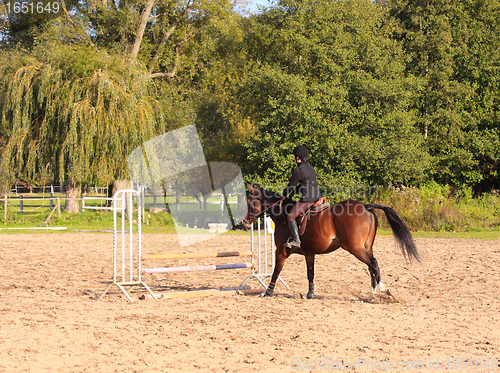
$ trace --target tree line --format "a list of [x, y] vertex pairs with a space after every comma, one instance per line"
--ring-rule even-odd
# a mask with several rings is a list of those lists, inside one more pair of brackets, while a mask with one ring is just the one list
[[[244, 0], [58, 0], [58, 12], [15, 12], [3, 2], [0, 9], [0, 182], [5, 186], [17, 179], [41, 186], [56, 181], [65, 183], [76, 193], [82, 183], [106, 185], [127, 177], [127, 155], [138, 146], [159, 134], [195, 123], [208, 161], [232, 161], [241, 167], [246, 180], [276, 186], [286, 182], [293, 164], [290, 153], [298, 143], [307, 146], [320, 183], [325, 186], [380, 185], [417, 186], [431, 182], [469, 188], [478, 193], [499, 189], [500, 127], [500, 2], [496, 0], [275, 0], [255, 15], [243, 12]], [[8, 3], [29, 3], [34, 0], [12, 0]], [[41, 0], [47, 6], [54, 1]]]

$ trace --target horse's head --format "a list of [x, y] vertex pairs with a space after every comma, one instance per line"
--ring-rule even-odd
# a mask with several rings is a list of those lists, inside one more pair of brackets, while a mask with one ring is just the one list
[[251, 225], [257, 218], [262, 211], [263, 210], [261, 196], [262, 198], [262, 191], [260, 187], [256, 186], [254, 187], [248, 184], [247, 186], [248, 190], [247, 201], [248, 208], [247, 209], [247, 214], [242, 221], [243, 226], [248, 229]]
[[247, 185], [248, 190], [247, 203], [248, 205], [247, 214], [242, 222], [243, 226], [248, 229], [255, 220], [266, 210], [267, 210], [281, 200], [281, 197], [275, 193], [263, 189], [259, 186], [255, 186]]

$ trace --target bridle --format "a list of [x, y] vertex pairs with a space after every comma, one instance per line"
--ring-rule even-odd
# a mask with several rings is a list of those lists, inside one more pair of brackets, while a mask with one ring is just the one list
[[265, 213], [277, 204], [280, 204], [280, 211], [281, 209], [281, 205], [285, 199], [285, 197], [284, 197], [273, 203], [258, 213], [253, 213], [253, 211], [252, 211], [248, 213], [249, 217], [249, 221], [246, 221], [246, 219], [243, 220], [243, 223], [247, 224], [251, 224], [263, 214]]

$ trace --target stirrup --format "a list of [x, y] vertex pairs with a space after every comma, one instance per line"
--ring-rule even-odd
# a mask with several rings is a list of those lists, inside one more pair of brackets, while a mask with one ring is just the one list
[[286, 243], [285, 246], [289, 248], [300, 248], [301, 246], [301, 242], [299, 241], [295, 241], [291, 236]]

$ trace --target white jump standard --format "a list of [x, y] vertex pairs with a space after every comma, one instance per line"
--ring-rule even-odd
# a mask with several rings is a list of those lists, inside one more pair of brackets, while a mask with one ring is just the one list
[[[142, 194], [134, 190], [119, 190], [113, 198], [113, 281], [97, 300], [101, 299], [114, 284], [123, 292], [129, 301], [133, 301], [129, 294], [137, 287], [141, 286], [145, 288], [149, 294], [148, 298], [158, 299], [163, 298], [170, 298], [193, 297], [209, 295], [216, 296], [225, 296], [233, 294], [254, 294], [267, 290], [264, 280], [272, 275], [275, 261], [274, 256], [274, 230], [267, 227], [270, 219], [264, 225], [263, 239], [264, 243], [262, 245], [261, 223], [259, 218], [257, 222], [258, 248], [255, 247], [254, 230], [252, 225], [251, 244], [251, 250], [238, 252], [234, 251], [203, 253], [178, 253], [150, 254], [142, 255], [141, 208], [137, 208], [137, 234], [134, 242], [133, 221], [134, 210], [133, 197], [137, 197], [137, 206], [142, 206]], [[220, 289], [211, 289], [191, 291], [161, 293], [155, 294], [142, 279], [141, 275], [145, 274], [208, 271], [238, 269], [251, 268], [251, 274], [243, 280], [240, 286]], [[179, 259], [194, 259], [240, 257], [251, 257], [251, 262], [188, 266], [149, 268], [143, 268], [143, 261], [149, 261]], [[244, 284], [254, 277], [264, 289], [248, 289]], [[119, 260], [118, 239], [119, 233], [121, 233], [121, 260]], [[121, 211], [121, 229], [118, 229], [117, 211]], [[128, 214], [128, 230], [126, 232], [125, 220], [126, 211]], [[121, 265], [121, 280], [119, 280], [118, 271], [119, 261]], [[269, 231], [271, 240], [271, 249], [268, 250]], [[288, 285], [280, 277], [279, 279], [287, 289]], [[131, 286], [128, 292], [124, 287]], [[127, 249], [127, 233], [129, 243]], [[270, 254], [271, 260], [267, 261]], [[128, 202], [128, 211], [126, 207]]]
[[[133, 197], [137, 195], [138, 206], [142, 206], [141, 201], [141, 193], [134, 190], [119, 190], [114, 194], [112, 203], [113, 215], [113, 281], [98, 299], [99, 300], [106, 294], [113, 285], [116, 285], [125, 295], [129, 301], [133, 301], [128, 292], [126, 291], [125, 286], [131, 286], [130, 293], [138, 286], [143, 286], [154, 298], [154, 294], [146, 283], [141, 280], [141, 261], [138, 259], [134, 266], [134, 258], [141, 258], [142, 245], [141, 208], [137, 209], [138, 213], [137, 220], [137, 235], [136, 244], [137, 248], [135, 256], [134, 253], [133, 213]], [[117, 212], [121, 210], [121, 227], [119, 232], [121, 232], [121, 273], [122, 271], [121, 281], [117, 281], [117, 238], [118, 234], [117, 223]], [[129, 238], [128, 254], [129, 266], [129, 280], [126, 279], [126, 261], [127, 257], [126, 240], [125, 219], [127, 200], [129, 205], [129, 226], [128, 230]], [[117, 202], [121, 202], [119, 206]], [[133, 270], [136, 266], [136, 271]]]
[[[251, 226], [251, 252], [255, 254], [255, 233], [257, 236], [257, 266], [252, 267], [252, 273], [242, 282], [241, 287], [250, 279], [254, 278], [267, 290], [267, 286], [264, 282], [265, 279], [272, 276], [275, 264], [275, 255], [274, 232], [274, 224], [270, 217], [269, 218], [265, 212], [262, 218], [263, 224], [261, 224], [261, 220], [260, 216]], [[288, 289], [290, 288], [283, 279], [279, 275], [278, 280]], [[270, 235], [270, 241], [271, 249], [268, 251], [268, 238]], [[271, 263], [268, 263], [269, 254], [271, 258]], [[255, 256], [252, 256], [252, 265], [254, 262]], [[257, 232], [255, 232], [254, 226], [257, 225]], [[262, 231], [262, 226], [264, 224], [264, 229]]]

